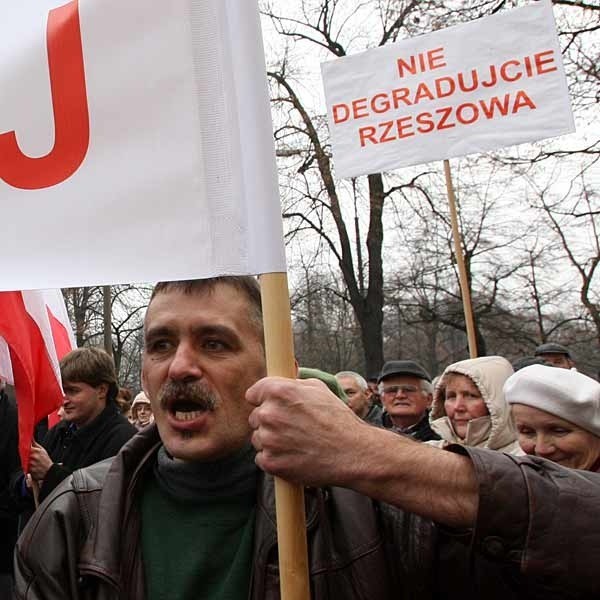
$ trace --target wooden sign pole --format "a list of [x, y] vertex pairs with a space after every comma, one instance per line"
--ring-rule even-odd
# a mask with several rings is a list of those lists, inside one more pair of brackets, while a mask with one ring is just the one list
[[[282, 600], [310, 600], [310, 594], [308, 574], [308, 559], [304, 497], [304, 491], [301, 485], [293, 484], [279, 478], [275, 478], [275, 491], [281, 596]], [[260, 276], [267, 366], [268, 375], [295, 378], [296, 373], [291, 321], [290, 301], [286, 273], [268, 273]]]
[[462, 249], [457, 214], [455, 197], [450, 168], [449, 160], [444, 160], [444, 170], [450, 211], [451, 223], [456, 259], [459, 273], [459, 277], [467, 335], [470, 357], [475, 359], [478, 355], [474, 321], [470, 293]]

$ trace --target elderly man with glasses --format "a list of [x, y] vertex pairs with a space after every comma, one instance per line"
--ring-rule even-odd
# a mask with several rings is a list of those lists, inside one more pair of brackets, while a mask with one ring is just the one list
[[408, 435], [420, 441], [440, 440], [439, 436], [430, 428], [428, 416], [428, 412], [431, 405], [433, 389], [431, 383], [431, 377], [423, 367], [415, 361], [407, 360], [387, 361], [380, 374], [378, 384], [383, 407], [385, 411], [382, 419], [384, 427], [403, 434]]

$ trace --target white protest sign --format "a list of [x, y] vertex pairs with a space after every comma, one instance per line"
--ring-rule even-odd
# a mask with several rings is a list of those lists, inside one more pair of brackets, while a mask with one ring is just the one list
[[322, 64], [322, 70], [336, 171], [339, 177], [350, 177], [479, 152], [560, 135], [574, 131], [574, 124], [550, 1], [543, 1], [527, 6]]
[[37, 0], [33, 2], [5, 2], [0, 7], [0, 197], [2, 224], [0, 235], [0, 289], [25, 289], [285, 271], [284, 247], [268, 95], [258, 9], [255, 0], [192, 0], [188, 2], [149, 2], [145, 0]]

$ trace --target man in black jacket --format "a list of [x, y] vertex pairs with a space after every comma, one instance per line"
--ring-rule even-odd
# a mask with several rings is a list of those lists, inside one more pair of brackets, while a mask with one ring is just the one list
[[13, 553], [17, 537], [17, 512], [9, 491], [9, 482], [11, 474], [18, 466], [18, 451], [17, 414], [16, 405], [14, 396], [7, 394], [5, 381], [0, 381], [0, 531], [0, 598], [8, 597], [12, 587]]
[[[100, 348], [79, 348], [67, 354], [60, 362], [63, 387], [65, 394], [63, 405], [64, 419], [47, 433], [41, 445], [34, 442], [31, 449], [29, 471], [32, 478], [40, 482], [40, 500], [44, 499], [61, 481], [76, 470], [115, 455], [124, 444], [136, 433], [136, 429], [122, 416], [115, 402], [118, 388], [113, 359]], [[24, 491], [23, 477], [16, 485]]]

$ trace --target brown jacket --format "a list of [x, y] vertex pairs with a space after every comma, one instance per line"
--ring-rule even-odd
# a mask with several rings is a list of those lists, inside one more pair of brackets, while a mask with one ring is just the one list
[[[16, 598], [31, 600], [140, 600], [146, 598], [140, 542], [140, 513], [136, 505], [136, 492], [145, 472], [151, 467], [160, 443], [155, 425], [137, 434], [112, 461], [108, 460], [74, 473], [70, 480], [59, 487], [34, 515], [19, 541], [16, 557]], [[312, 593], [313, 600], [342, 599], [384, 600], [394, 596], [394, 589], [405, 589], [405, 598], [426, 598], [430, 587], [434, 528], [430, 522], [388, 507], [381, 508], [373, 501], [352, 491], [338, 488], [318, 489], [306, 489], [306, 511]], [[279, 599], [274, 492], [272, 477], [263, 475], [259, 487], [255, 532], [253, 569], [250, 598], [264, 600]], [[393, 551], [392, 539], [386, 539], [380, 530], [381, 520], [391, 532], [412, 532], [399, 551]]]
[[[312, 600], [459, 599], [509, 600], [513, 598], [574, 599], [600, 598], [600, 578], [596, 575], [600, 544], [600, 529], [596, 524], [600, 503], [600, 475], [564, 469], [553, 463], [532, 457], [515, 457], [492, 451], [455, 446], [452, 450], [471, 456], [480, 485], [480, 502], [477, 527], [472, 531], [447, 532], [418, 517], [340, 488], [306, 489], [306, 508]], [[78, 471], [56, 489], [35, 514], [20, 539], [16, 551], [16, 600], [138, 600], [145, 599], [143, 565], [139, 540], [140, 524], [135, 495], [144, 473], [150, 468], [160, 443], [155, 425], [137, 434], [115, 458]], [[250, 600], [273, 600], [279, 598], [273, 482], [265, 475], [259, 486], [252, 581], [249, 596]]]

